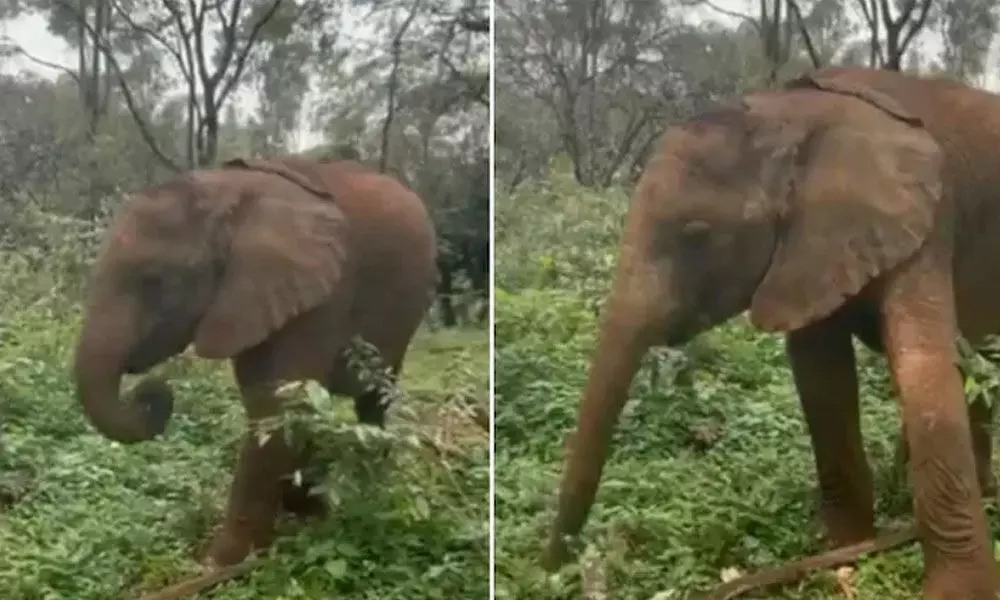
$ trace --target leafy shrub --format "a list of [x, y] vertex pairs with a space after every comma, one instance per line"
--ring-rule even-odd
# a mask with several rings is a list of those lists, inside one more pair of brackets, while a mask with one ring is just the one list
[[518, 187], [514, 194], [497, 200], [495, 232], [496, 288], [514, 292], [528, 288], [553, 288], [575, 292], [587, 302], [599, 306], [606, 292], [616, 257], [618, 238], [628, 204], [628, 196], [618, 189], [603, 193], [578, 186], [568, 172], [555, 171], [551, 179], [538, 181]]

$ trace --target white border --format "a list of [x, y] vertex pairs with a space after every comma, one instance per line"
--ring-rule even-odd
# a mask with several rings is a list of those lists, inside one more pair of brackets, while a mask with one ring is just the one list
[[489, 153], [490, 160], [489, 177], [490, 194], [489, 209], [489, 333], [489, 491], [489, 534], [490, 538], [489, 557], [489, 600], [495, 600], [496, 553], [495, 516], [495, 433], [494, 426], [495, 404], [494, 390], [495, 374], [495, 344], [494, 333], [495, 311], [495, 233], [494, 229], [495, 221], [495, 110], [495, 23], [496, 0], [489, 0], [489, 19], [490, 23], [489, 44], [490, 130], [489, 135], [490, 144]]

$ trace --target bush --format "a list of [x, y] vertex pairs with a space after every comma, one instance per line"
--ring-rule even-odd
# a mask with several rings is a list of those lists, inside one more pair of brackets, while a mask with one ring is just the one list
[[629, 199], [620, 189], [602, 193], [578, 186], [569, 173], [555, 171], [551, 179], [520, 186], [512, 196], [497, 199], [495, 234], [496, 288], [513, 292], [528, 289], [559, 289], [573, 292], [590, 305], [599, 307], [607, 290], [617, 253], [617, 243]]

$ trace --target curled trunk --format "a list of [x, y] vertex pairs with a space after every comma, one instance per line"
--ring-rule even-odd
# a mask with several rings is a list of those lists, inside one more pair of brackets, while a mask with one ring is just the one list
[[135, 319], [116, 318], [113, 325], [105, 328], [90, 311], [74, 354], [74, 376], [77, 398], [90, 422], [101, 433], [110, 439], [123, 443], [132, 443], [151, 439], [164, 431], [173, 409], [173, 396], [165, 382], [155, 377], [146, 377], [126, 395], [125, 399], [120, 398], [120, 387], [123, 374], [127, 371], [129, 353], [134, 344], [134, 336], [126, 324]]

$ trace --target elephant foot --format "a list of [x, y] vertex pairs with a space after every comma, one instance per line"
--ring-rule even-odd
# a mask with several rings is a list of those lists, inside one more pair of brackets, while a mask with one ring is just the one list
[[541, 558], [541, 564], [544, 569], [549, 572], [554, 572], [573, 559], [575, 554], [573, 550], [570, 546], [567, 539], [560, 535], [551, 532], [549, 538]]
[[223, 567], [241, 563], [254, 551], [268, 546], [271, 541], [271, 533], [259, 532], [252, 534], [248, 526], [226, 524], [215, 535], [209, 545], [205, 554], [204, 561], [219, 567]]
[[828, 529], [827, 538], [829, 545], [834, 548], [848, 546], [876, 538], [877, 532], [874, 527], [841, 527], [836, 529]]
[[982, 565], [974, 568], [962, 567], [941, 566], [928, 570], [923, 587], [923, 600], [996, 600], [999, 589], [996, 566], [990, 558], [984, 561]]
[[827, 540], [832, 547], [837, 548], [854, 544], [875, 538], [877, 534], [873, 515], [870, 510], [852, 509], [842, 506], [835, 506], [827, 504], [822, 507], [822, 511]]

